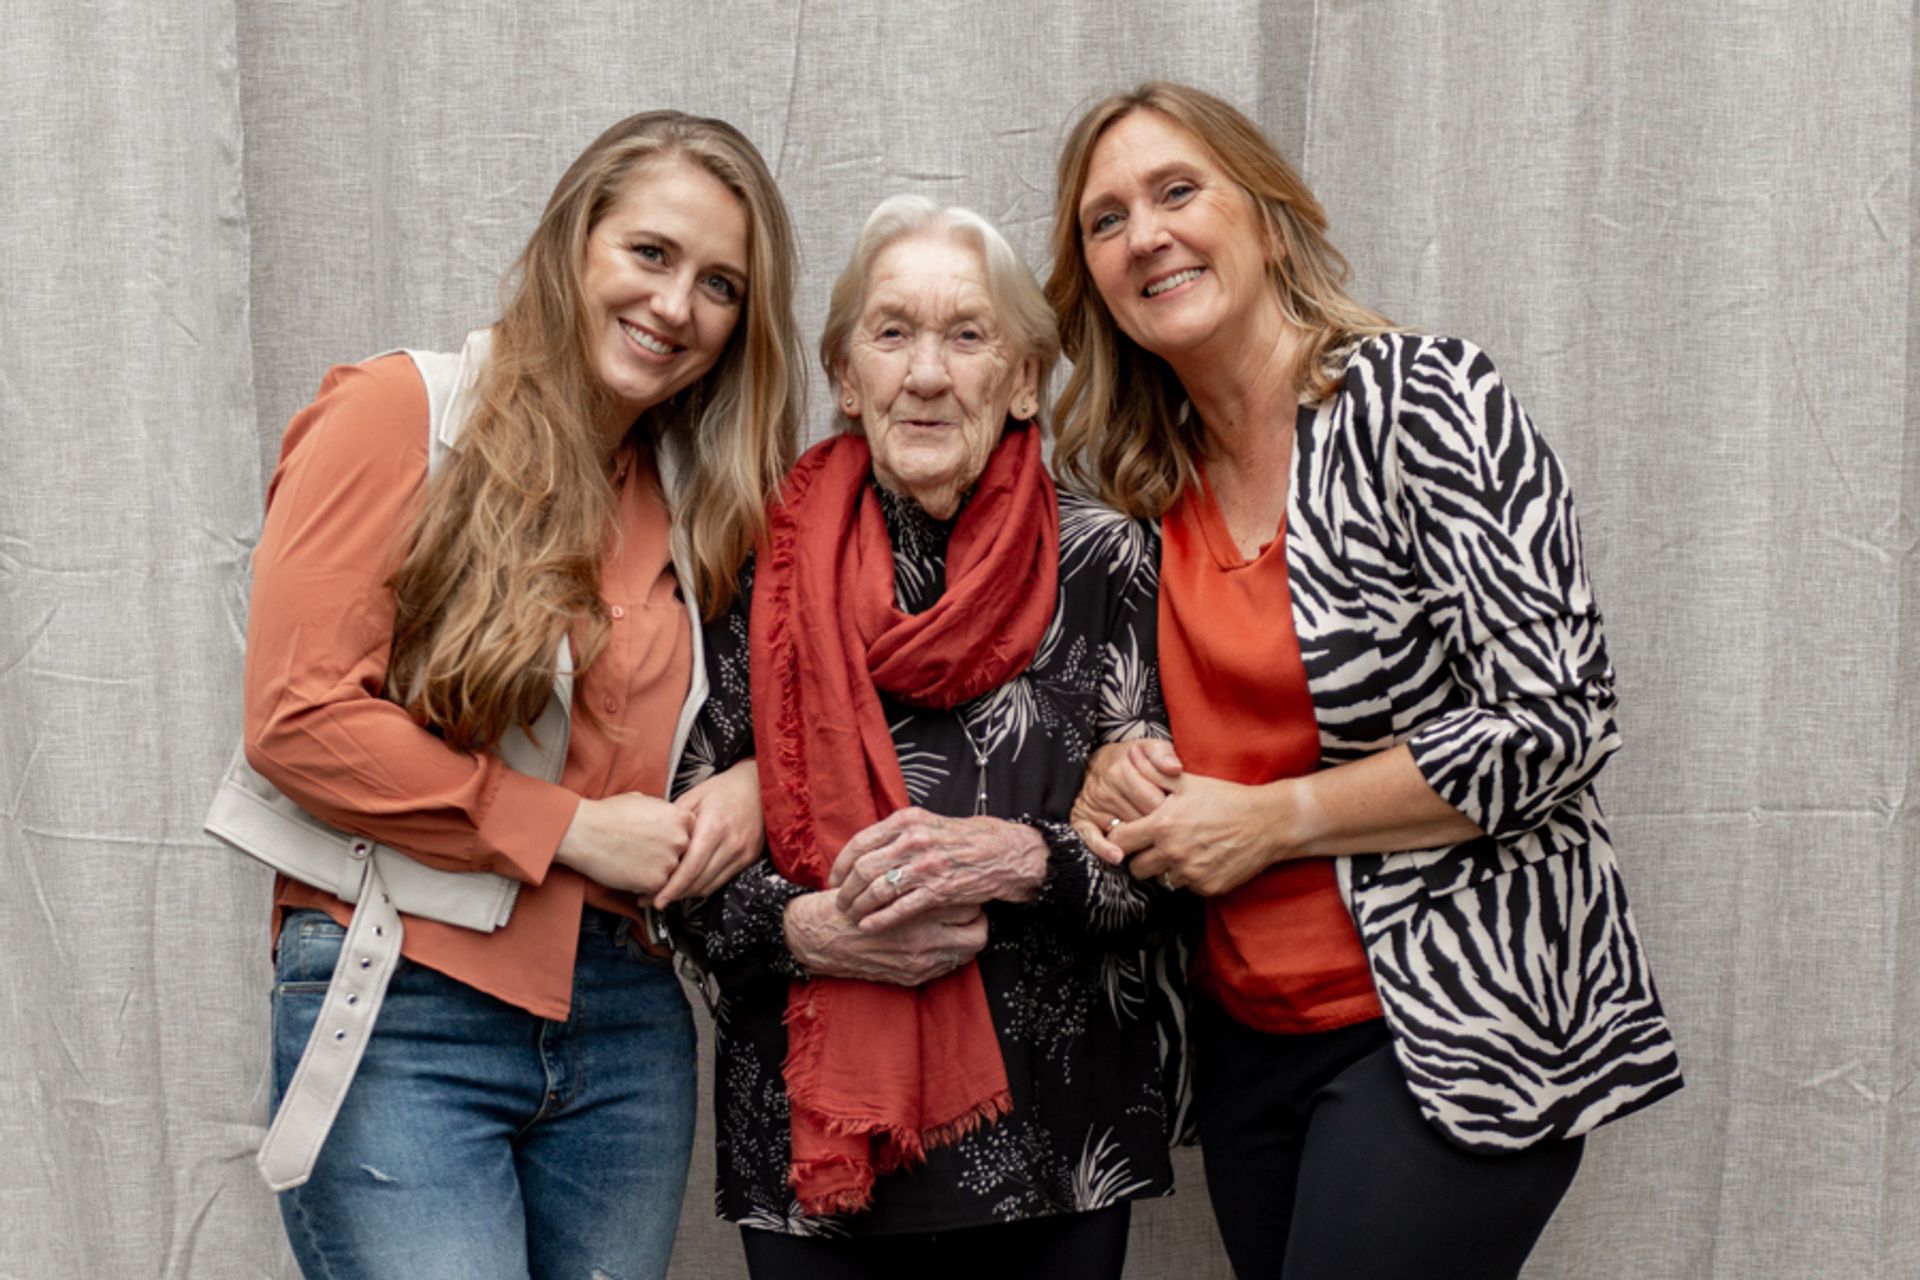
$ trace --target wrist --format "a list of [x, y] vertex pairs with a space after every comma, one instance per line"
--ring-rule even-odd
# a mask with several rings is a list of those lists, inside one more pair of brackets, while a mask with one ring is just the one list
[[555, 849], [553, 861], [576, 870], [585, 870], [578, 861], [592, 844], [590, 833], [594, 822], [597, 802], [581, 796], [568, 824], [564, 830]]
[[1046, 843], [1046, 837], [1022, 821], [1008, 818], [976, 818], [971, 821], [991, 821], [1006, 850], [1000, 857], [1000, 871], [998, 887], [993, 894], [1001, 902], [1034, 902], [1046, 885], [1046, 872], [1052, 852]]
[[1262, 819], [1269, 846], [1269, 861], [1275, 864], [1296, 858], [1316, 856], [1324, 833], [1321, 829], [1321, 814], [1314, 786], [1314, 773], [1298, 777], [1281, 779], [1265, 788]]
[[1050, 865], [1050, 847], [1043, 833], [1024, 823], [997, 819], [1002, 822], [1014, 844], [1009, 891], [1005, 899], [1014, 902], [1031, 902], [1039, 897], [1045, 885]]
[[788, 902], [782, 911], [782, 928], [786, 949], [800, 966], [810, 971], [817, 969], [822, 953], [821, 947], [834, 931], [833, 917], [839, 913], [830, 892], [820, 891], [805, 894]]

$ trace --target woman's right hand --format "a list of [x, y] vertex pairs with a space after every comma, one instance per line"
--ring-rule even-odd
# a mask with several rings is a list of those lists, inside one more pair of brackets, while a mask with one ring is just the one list
[[1070, 812], [1071, 824], [1093, 852], [1109, 864], [1121, 865], [1126, 853], [1108, 837], [1120, 823], [1134, 821], [1154, 811], [1172, 791], [1184, 768], [1171, 742], [1157, 739], [1138, 739], [1126, 743], [1110, 744], [1097, 748], [1090, 757], [1083, 784]]
[[764, 825], [756, 760], [750, 757], [692, 787], [675, 801], [675, 805], [692, 815], [688, 847], [668, 884], [658, 891], [654, 905], [662, 908], [681, 898], [701, 898], [719, 889], [759, 855], [763, 844]]
[[644, 905], [650, 905], [652, 895], [664, 887], [687, 849], [694, 828], [695, 814], [662, 799], [634, 791], [597, 799], [582, 799], [556, 851], [555, 861], [574, 869], [606, 888], [636, 893]]
[[837, 905], [837, 893], [830, 890], [808, 893], [790, 902], [785, 909], [784, 924], [787, 943], [796, 960], [813, 975], [858, 979], [914, 987], [951, 973], [972, 959], [987, 943], [987, 923], [983, 910], [975, 905], [932, 910], [886, 929], [864, 930]]

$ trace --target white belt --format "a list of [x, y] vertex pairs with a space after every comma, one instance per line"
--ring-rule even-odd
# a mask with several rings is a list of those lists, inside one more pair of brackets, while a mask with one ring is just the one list
[[383, 997], [400, 958], [403, 927], [373, 859], [367, 859], [365, 880], [317, 1019], [256, 1160], [263, 1177], [276, 1193], [305, 1184], [365, 1052]]

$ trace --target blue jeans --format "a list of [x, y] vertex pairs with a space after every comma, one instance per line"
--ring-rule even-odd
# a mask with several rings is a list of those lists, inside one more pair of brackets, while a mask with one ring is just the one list
[[[641, 955], [618, 917], [590, 909], [583, 920], [569, 1021], [543, 1020], [418, 964], [400, 962], [365, 1055], [308, 1183], [279, 1195], [283, 1221], [302, 1272], [313, 1280], [647, 1280], [665, 1276], [684, 1188], [693, 1129], [695, 1082], [694, 1033], [687, 1002], [668, 962]], [[344, 931], [319, 911], [293, 911], [282, 922], [273, 1003], [275, 1107], [306, 1043], [341, 946]]]

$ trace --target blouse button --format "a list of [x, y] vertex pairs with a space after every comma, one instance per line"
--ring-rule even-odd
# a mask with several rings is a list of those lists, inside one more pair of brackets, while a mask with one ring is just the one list
[[626, 611], [622, 605], [612, 605], [609, 611], [611, 617], [616, 620], [623, 619], [626, 615]]

